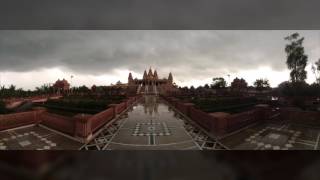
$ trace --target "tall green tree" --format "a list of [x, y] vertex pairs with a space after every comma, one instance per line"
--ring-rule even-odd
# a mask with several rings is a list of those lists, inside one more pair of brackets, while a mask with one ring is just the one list
[[215, 89], [219, 89], [227, 87], [226, 86], [226, 82], [224, 78], [220, 77], [216, 78], [213, 78], [213, 81], [211, 85], [211, 88]]
[[320, 59], [317, 59], [319, 60], [312, 65], [312, 70], [316, 78], [316, 83], [319, 84], [320, 84]]
[[257, 79], [254, 83], [254, 87], [259, 91], [265, 90], [270, 88], [270, 85], [268, 80], [266, 79]]
[[295, 33], [291, 35], [286, 37], [285, 36], [285, 40], [289, 41], [289, 45], [288, 43], [285, 48], [285, 52], [287, 53], [287, 59], [286, 63], [288, 67], [289, 70], [291, 70], [290, 75], [292, 83], [293, 82], [305, 81], [307, 77], [307, 73], [305, 70], [305, 68], [307, 64], [308, 58], [305, 54], [303, 45], [304, 37], [300, 38], [298, 33]]

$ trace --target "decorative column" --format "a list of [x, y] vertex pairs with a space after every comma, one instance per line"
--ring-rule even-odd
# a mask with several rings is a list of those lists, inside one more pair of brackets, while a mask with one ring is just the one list
[[111, 104], [107, 107], [109, 107], [113, 109], [113, 118], [115, 118], [117, 114], [117, 105], [119, 104]]
[[192, 103], [185, 103], [182, 105], [184, 105], [186, 109], [184, 113], [185, 113], [186, 116], [190, 117], [190, 109], [194, 107], [194, 104]]
[[230, 114], [229, 113], [221, 112], [216, 112], [214, 113], [210, 113], [209, 115], [213, 117], [212, 120], [211, 124], [211, 128], [210, 131], [217, 135], [222, 135], [226, 133], [228, 129], [228, 116], [230, 116]]
[[81, 137], [82, 138], [86, 138], [86, 139], [90, 137], [92, 134], [91, 121], [89, 117], [89, 119], [85, 118], [77, 118], [76, 121], [75, 127], [75, 131], [74, 135], [77, 136]]
[[256, 112], [255, 117], [256, 115], [255, 120], [260, 121], [264, 121], [268, 119], [267, 116], [268, 118], [268, 114], [270, 114], [270, 110], [271, 110], [269, 106], [270, 105], [264, 104], [259, 104], [255, 106], [255, 108]]

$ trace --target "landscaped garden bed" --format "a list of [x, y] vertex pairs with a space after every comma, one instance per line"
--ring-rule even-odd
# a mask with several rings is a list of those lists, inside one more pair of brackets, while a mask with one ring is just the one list
[[33, 106], [39, 106], [44, 107], [46, 108], [48, 112], [69, 116], [73, 116], [79, 113], [91, 114], [95, 114], [100, 112], [108, 108], [108, 105], [113, 104], [119, 103], [124, 99], [127, 97], [123, 96], [104, 96], [100, 97], [90, 96], [67, 96], [60, 99], [53, 100], [49, 100], [43, 104], [36, 104]]
[[190, 98], [188, 99], [184, 98], [183, 101], [194, 103], [196, 108], [200, 109], [205, 112], [211, 113], [212, 112], [225, 112], [233, 114], [242, 112], [247, 111], [251, 109], [256, 105], [260, 103], [256, 98], [248, 97], [249, 98], [229, 97], [216, 97], [212, 98]]

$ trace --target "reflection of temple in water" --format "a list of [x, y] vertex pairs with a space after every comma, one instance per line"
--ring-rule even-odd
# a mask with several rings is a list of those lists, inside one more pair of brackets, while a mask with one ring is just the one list
[[144, 99], [145, 103], [144, 106], [144, 110], [145, 114], [149, 113], [151, 116], [153, 113], [158, 114], [158, 105], [159, 105], [158, 101], [158, 97], [156, 96], [152, 96], [152, 95], [150, 96], [146, 95]]

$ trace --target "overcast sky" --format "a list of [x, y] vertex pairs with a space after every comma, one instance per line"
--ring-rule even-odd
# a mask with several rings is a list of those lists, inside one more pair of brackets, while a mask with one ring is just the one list
[[[311, 83], [316, 79], [311, 71], [310, 64], [320, 58], [320, 31], [231, 31], [201, 31], [197, 30], [191, 31], [182, 30], [172, 31], [131, 30], [121, 31], [63, 31], [59, 30], [27, 31], [1, 30], [0, 35], [0, 84], [5, 85], [14, 84], [25, 89], [32, 89], [45, 83], [53, 83], [59, 78], [64, 78], [70, 81], [70, 75], [74, 76], [71, 82], [73, 86], [86, 85], [90, 87], [94, 84], [99, 85], [108, 85], [118, 81], [127, 82], [128, 73], [132, 72], [134, 77], [141, 78], [144, 70], [150, 67], [156, 68], [160, 77], [166, 77], [172, 71], [174, 80], [179, 86], [202, 85], [206, 83], [211, 83], [213, 77], [224, 77], [229, 83], [234, 77], [245, 78], [250, 85], [256, 78], [268, 78], [272, 86], [276, 86], [281, 82], [289, 79], [289, 72], [286, 66], [286, 56], [284, 49], [286, 42], [283, 37], [297, 32], [305, 38], [304, 44], [309, 64], [306, 68], [308, 72], [307, 83]], [[227, 74], [231, 75], [229, 80]]]

